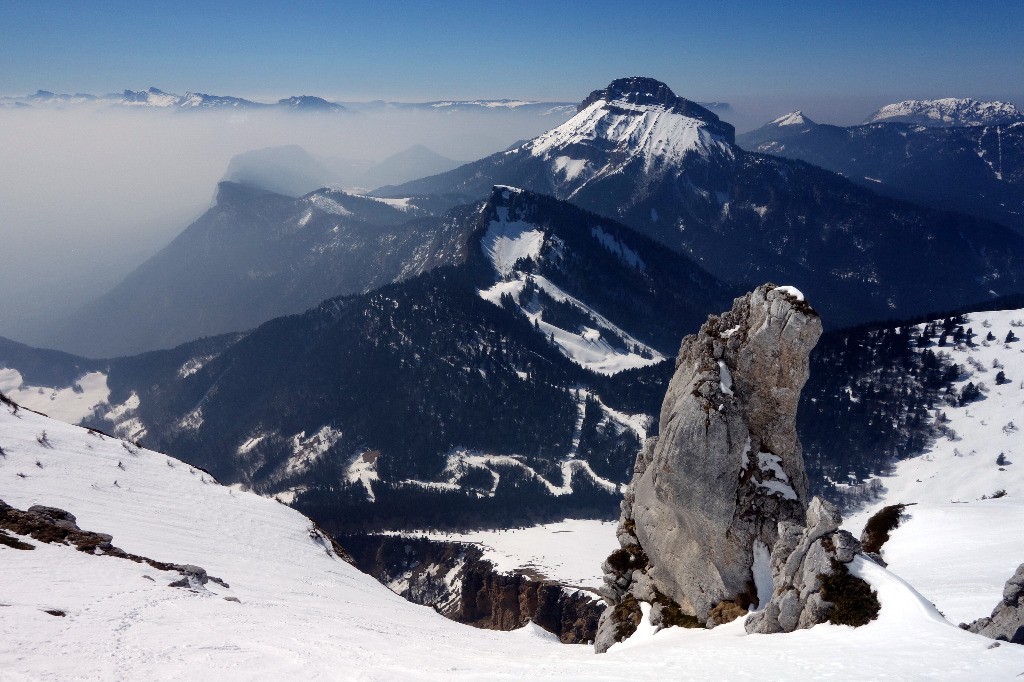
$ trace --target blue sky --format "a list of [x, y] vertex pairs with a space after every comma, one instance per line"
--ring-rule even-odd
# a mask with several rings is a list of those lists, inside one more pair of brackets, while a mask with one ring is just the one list
[[172, 92], [191, 90], [268, 99], [295, 94], [318, 94], [332, 98], [418, 100], [443, 98], [508, 97], [575, 101], [619, 75], [645, 74], [664, 80], [680, 94], [694, 99], [795, 98], [879, 99], [960, 95], [1024, 100], [1024, 60], [1019, 42], [1024, 28], [1024, 2], [867, 1], [853, 2], [734, 2], [726, 1], [664, 2], [472, 2], [459, 0], [391, 2], [63, 2], [0, 0], [0, 94], [23, 94], [37, 90], [104, 92], [157, 86]]

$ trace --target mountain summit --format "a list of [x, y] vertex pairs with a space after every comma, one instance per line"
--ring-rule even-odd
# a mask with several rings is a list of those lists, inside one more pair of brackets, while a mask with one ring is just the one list
[[641, 161], [643, 174], [648, 175], [680, 162], [691, 153], [705, 158], [729, 153], [736, 136], [733, 126], [723, 122], [711, 111], [693, 102], [677, 96], [665, 84], [650, 78], [632, 77], [613, 81], [607, 88], [595, 91], [582, 102], [575, 117], [524, 145], [524, 149], [548, 162], [556, 174], [556, 182], [570, 194], [580, 186], [592, 180], [628, 171], [633, 162]]
[[699, 104], [678, 96], [665, 84], [652, 78], [635, 76], [613, 80], [606, 88], [594, 91], [578, 106], [577, 113], [581, 112], [600, 101], [602, 109], [610, 109], [616, 106], [629, 105], [636, 107], [658, 107], [669, 113], [696, 119], [703, 122], [717, 134], [727, 138], [730, 142], [734, 141], [735, 131], [733, 125], [720, 121], [718, 116]]
[[[829, 325], [851, 325], [898, 315], [917, 315], [1020, 291], [1024, 281], [1024, 240], [1001, 226], [890, 201], [837, 175], [805, 163], [746, 152], [734, 144], [734, 129], [704, 107], [676, 96], [667, 86], [651, 78], [623, 78], [589, 95], [571, 120], [521, 145], [441, 174], [373, 192], [380, 197], [455, 195], [472, 202], [488, 195], [493, 185], [508, 185], [554, 196], [621, 222], [689, 257], [720, 279], [747, 288], [768, 281], [787, 281], [812, 295]], [[795, 113], [767, 127], [773, 132], [827, 129]]]
[[1024, 114], [1011, 103], [996, 101], [984, 102], [969, 98], [944, 98], [931, 100], [908, 100], [884, 106], [866, 119], [865, 123], [888, 122], [902, 122], [934, 127], [951, 127], [1007, 124], [1024, 120]]

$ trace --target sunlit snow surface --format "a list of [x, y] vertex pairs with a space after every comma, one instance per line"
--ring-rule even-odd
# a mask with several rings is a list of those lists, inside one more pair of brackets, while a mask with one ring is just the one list
[[806, 125], [811, 122], [798, 110], [780, 117], [772, 121], [767, 125], [775, 125], [780, 127], [785, 126], [802, 125]]
[[[1024, 323], [1024, 309], [969, 314], [965, 326], [974, 330], [976, 347], [931, 346], [933, 351], [949, 353], [951, 360], [970, 371], [957, 385], [985, 383], [985, 399], [960, 407], [941, 406], [958, 440], [939, 439], [927, 454], [897, 463], [893, 476], [881, 479], [887, 490], [885, 497], [843, 524], [858, 535], [868, 517], [883, 506], [898, 503], [916, 503], [907, 509], [910, 519], [893, 533], [882, 554], [892, 570], [906, 579], [934, 603], [952, 622], [968, 622], [989, 614], [1001, 597], [1004, 584], [1024, 558], [1024, 449], [1024, 341], [1003, 343], [1009, 330], [1024, 338], [1024, 325], [1015, 328], [1014, 322]], [[996, 386], [995, 375], [1001, 370], [1012, 381]], [[1006, 491], [1005, 498], [981, 500], [1000, 490]], [[1001, 467], [995, 462], [1001, 453], [1011, 464]], [[996, 341], [984, 341], [990, 331]], [[1002, 368], [992, 367], [996, 360]]]
[[610, 553], [619, 547], [615, 534], [617, 523], [594, 520], [568, 520], [557, 523], [545, 524], [524, 528], [478, 531], [466, 533], [402, 533], [411, 536], [424, 536], [434, 540], [475, 545], [483, 551], [483, 558], [492, 562], [498, 572], [527, 571], [566, 585], [596, 590], [602, 583], [601, 565]]
[[[575, 329], [563, 329], [544, 320], [543, 311], [516, 304], [540, 333], [552, 340], [561, 353], [583, 367], [602, 374], [613, 374], [622, 370], [651, 365], [664, 360], [662, 355], [541, 275], [528, 275], [514, 266], [521, 261], [540, 259], [545, 241], [545, 233], [540, 227], [526, 221], [509, 220], [508, 207], [497, 207], [497, 220], [491, 222], [481, 240], [481, 250], [494, 269], [498, 279], [494, 285], [479, 292], [481, 297], [497, 305], [502, 305], [501, 297], [506, 293], [517, 299], [530, 281], [557, 302], [568, 303], [591, 319], [595, 326]], [[630, 266], [642, 270], [646, 266], [634, 251], [599, 228], [593, 228], [591, 233], [595, 240]], [[505, 192], [520, 191], [513, 188], [504, 188]]]
[[[295, 511], [274, 501], [223, 487], [183, 463], [143, 449], [134, 457], [118, 442], [23, 410], [16, 416], [0, 406], [0, 498], [22, 510], [33, 504], [55, 505], [76, 514], [81, 528], [113, 534], [115, 546], [159, 560], [197, 564], [229, 583], [229, 590], [210, 583], [207, 593], [167, 587], [168, 576], [148, 566], [33, 541], [33, 552], [0, 546], [0, 677], [7, 679], [351, 679], [383, 680], [520, 679], [595, 680], [652, 679], [859, 679], [1010, 679], [1024, 671], [1024, 648], [1006, 645], [988, 650], [991, 642], [942, 622], [899, 581], [873, 566], [864, 571], [884, 601], [883, 619], [859, 630], [825, 625], [790, 635], [745, 636], [740, 622], [707, 631], [668, 629], [596, 656], [588, 646], [561, 645], [533, 628], [507, 633], [477, 630], [446, 620], [429, 609], [412, 605], [332, 555], [310, 533], [310, 522]], [[45, 429], [52, 448], [41, 446], [35, 438]], [[49, 616], [42, 609], [64, 609], [66, 617]], [[602, 528], [600, 544], [612, 545]]]
[[[669, 111], [658, 105], [641, 105], [619, 100], [608, 102], [598, 99], [568, 121], [531, 141], [526, 146], [534, 156], [550, 158], [553, 168], [565, 182], [585, 182], [594, 177], [608, 175], [618, 171], [634, 158], [642, 158], [645, 171], [649, 172], [660, 166], [676, 164], [690, 153], [708, 155], [713, 150], [730, 158], [734, 153], [730, 144], [710, 131], [703, 121]], [[605, 147], [612, 144], [620, 153], [606, 167], [594, 168], [587, 162], [562, 155], [552, 156], [560, 150], [577, 145]]]
[[76, 423], [92, 415], [99, 405], [107, 401], [109, 394], [106, 375], [100, 372], [91, 372], [82, 376], [76, 383], [81, 390], [77, 392], [73, 387], [59, 388], [43, 387], [25, 384], [22, 376], [17, 370], [0, 368], [0, 391], [22, 405], [69, 423]]

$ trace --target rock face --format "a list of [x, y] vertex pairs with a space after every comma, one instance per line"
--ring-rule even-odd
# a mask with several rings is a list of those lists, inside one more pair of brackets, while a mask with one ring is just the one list
[[990, 616], [981, 618], [968, 625], [964, 623], [961, 627], [978, 634], [998, 640], [1019, 644], [1024, 644], [1024, 564], [1021, 564], [1005, 585], [1001, 602], [997, 605]]
[[100, 556], [109, 556], [146, 564], [158, 570], [178, 573], [180, 578], [167, 585], [173, 587], [184, 587], [196, 590], [205, 590], [204, 585], [211, 581], [229, 589], [228, 584], [220, 578], [208, 575], [202, 567], [189, 564], [179, 564], [155, 560], [144, 556], [132, 554], [112, 545], [112, 536], [108, 534], [83, 530], [78, 526], [76, 517], [68, 511], [59, 508], [40, 505], [34, 505], [25, 511], [17, 509], [0, 500], [0, 544], [23, 550], [34, 550], [34, 545], [10, 536], [8, 532], [27, 537], [43, 543], [71, 545], [83, 553]]
[[[866, 584], [850, 575], [845, 567], [861, 549], [861, 545], [849, 532], [839, 529], [841, 516], [837, 508], [815, 496], [808, 508], [806, 526], [785, 520], [779, 524], [779, 538], [772, 551], [771, 564], [773, 591], [770, 601], [745, 622], [746, 632], [766, 634], [804, 629], [825, 621], [844, 622], [844, 615], [837, 612], [837, 606], [847, 606], [851, 599], [872, 594]], [[858, 609], [858, 616], [846, 618], [847, 624], [858, 625], [871, 619], [878, 611], [869, 604], [873, 597], [868, 597], [868, 609]], [[856, 581], [851, 589], [849, 581]], [[866, 611], [866, 615], [859, 615], [861, 610]]]
[[484, 629], [515, 630], [530, 622], [555, 635], [564, 643], [590, 643], [594, 640], [597, 623], [603, 609], [601, 602], [588, 592], [566, 586], [540, 576], [498, 572], [476, 546], [417, 538], [371, 535], [346, 537], [343, 542], [355, 558], [355, 565], [411, 602], [431, 607], [449, 619]]
[[639, 457], [623, 503], [618, 534], [621, 547], [605, 564], [605, 595], [610, 604], [598, 629], [597, 650], [602, 651], [634, 630], [640, 601], [651, 602], [654, 622], [712, 627], [742, 614], [758, 601], [753, 568], [756, 553], [766, 565], [769, 548], [775, 547], [780, 521], [802, 529], [807, 505], [807, 479], [795, 426], [798, 397], [808, 375], [808, 355], [822, 332], [818, 315], [794, 289], [767, 284], [734, 301], [733, 308], [719, 317], [711, 316], [698, 333], [684, 338], [661, 412], [661, 437], [649, 439]]

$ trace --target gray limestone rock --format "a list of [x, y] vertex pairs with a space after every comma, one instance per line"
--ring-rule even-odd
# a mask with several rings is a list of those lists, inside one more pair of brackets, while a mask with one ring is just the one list
[[757, 600], [752, 568], [755, 545], [775, 546], [780, 521], [803, 525], [807, 501], [807, 481], [795, 421], [800, 392], [808, 377], [808, 356], [821, 334], [821, 322], [813, 309], [791, 290], [767, 284], [734, 301], [731, 311], [709, 318], [697, 334], [684, 338], [660, 414], [660, 437], [649, 439], [637, 459], [634, 475], [623, 500], [618, 535], [620, 547], [605, 563], [605, 596], [610, 604], [598, 632], [597, 649], [601, 652], [617, 640], [614, 613], [628, 597], [661, 604], [674, 621], [713, 626], [744, 611]]
[[205, 585], [209, 582], [210, 578], [204, 568], [194, 565], [187, 564], [174, 566], [182, 577], [178, 580], [170, 583], [169, 586], [174, 587], [182, 587], [199, 591], [205, 591]]
[[[748, 633], [776, 633], [808, 628], [833, 619], [835, 603], [828, 599], [866, 598], [869, 603], [872, 599], [870, 589], [860, 580], [849, 575], [845, 567], [860, 551], [860, 543], [848, 531], [840, 530], [841, 516], [835, 506], [815, 496], [808, 508], [806, 525], [783, 520], [779, 525], [779, 538], [773, 548], [770, 561], [773, 589], [771, 600], [746, 620], [745, 627]], [[825, 597], [823, 578], [836, 577], [847, 589], [832, 597]]]
[[981, 618], [970, 624], [961, 624], [963, 628], [990, 638], [1017, 644], [1024, 644], [1024, 564], [1021, 564], [1005, 585], [1002, 599], [997, 605], [990, 616]]

